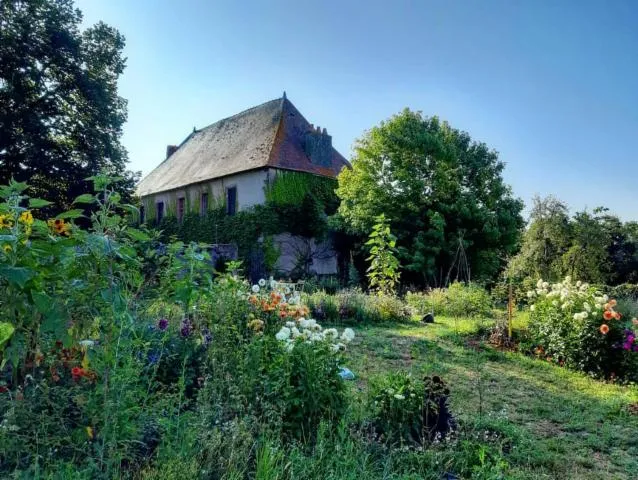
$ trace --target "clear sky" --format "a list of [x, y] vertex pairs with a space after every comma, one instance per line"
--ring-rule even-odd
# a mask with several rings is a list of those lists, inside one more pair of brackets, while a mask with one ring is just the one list
[[132, 169], [148, 173], [164, 158], [166, 145], [180, 143], [192, 130], [279, 96], [284, 92], [310, 122], [328, 129], [335, 147], [349, 159], [353, 140], [369, 128], [406, 107], [440, 117], [500, 152], [501, 159], [506, 163], [505, 178], [527, 204], [534, 194], [554, 194], [575, 210], [605, 205], [626, 220], [638, 220], [638, 157], [635, 144], [638, 137], [638, 0], [508, 0], [426, 1], [270, 0], [266, 1], [144, 0], [77, 0], [87, 25], [102, 20], [120, 30], [126, 37], [127, 68], [121, 80], [120, 94], [129, 100], [129, 118], [122, 141], [129, 152]]

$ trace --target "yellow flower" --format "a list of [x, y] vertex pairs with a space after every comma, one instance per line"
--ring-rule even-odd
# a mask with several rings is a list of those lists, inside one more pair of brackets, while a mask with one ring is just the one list
[[9, 215], [0, 215], [0, 229], [5, 228], [11, 228], [13, 225], [13, 221], [11, 216]]
[[22, 223], [28, 226], [32, 225], [34, 221], [32, 213], [29, 211], [25, 211], [21, 213], [19, 220]]
[[5, 254], [7, 254], [12, 251], [12, 249], [11, 245], [7, 244], [4, 244], [2, 248]]
[[70, 228], [71, 228], [70, 224], [65, 223], [63, 219], [49, 219], [47, 222], [48, 226], [56, 233], [63, 235], [69, 236]]

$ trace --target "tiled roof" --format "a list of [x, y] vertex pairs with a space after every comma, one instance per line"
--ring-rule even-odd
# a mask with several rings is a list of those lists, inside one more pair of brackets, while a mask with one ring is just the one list
[[307, 172], [325, 176], [335, 177], [343, 167], [349, 165], [343, 156], [333, 148], [329, 163], [321, 164], [311, 162], [304, 147], [306, 135], [314, 129], [285, 96], [282, 98], [273, 100], [217, 122], [200, 130], [195, 131], [185, 139], [178, 149], [138, 183], [137, 194], [142, 196], [178, 188], [228, 175], [259, 168], [270, 167]]

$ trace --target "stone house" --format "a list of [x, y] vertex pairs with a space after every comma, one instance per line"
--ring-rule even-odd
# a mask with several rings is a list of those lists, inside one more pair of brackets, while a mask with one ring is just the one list
[[[175, 216], [180, 222], [188, 211], [203, 214], [213, 206], [223, 204], [229, 216], [252, 206], [265, 203], [266, 199], [265, 187], [281, 172], [292, 171], [333, 178], [350, 163], [332, 147], [332, 138], [325, 129], [311, 125], [288, 99], [284, 96], [249, 109], [200, 129], [195, 129], [179, 146], [169, 145], [166, 151], [166, 158], [137, 185], [137, 193], [142, 203], [141, 211], [142, 221], [159, 222], [165, 216]], [[336, 261], [329, 245], [304, 242], [285, 234], [276, 239], [282, 252], [277, 267], [284, 271], [289, 270], [296, 250], [312, 248], [325, 253], [319, 255], [312, 270], [319, 274], [336, 273]]]

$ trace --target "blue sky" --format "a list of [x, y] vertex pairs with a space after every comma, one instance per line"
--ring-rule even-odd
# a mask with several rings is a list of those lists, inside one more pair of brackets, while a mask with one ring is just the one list
[[505, 179], [527, 204], [534, 194], [554, 194], [576, 210], [604, 205], [627, 220], [638, 220], [638, 157], [635, 146], [638, 135], [638, 2], [631, 0], [392, 1], [302, 0], [287, 1], [123, 0], [78, 0], [87, 25], [102, 19], [126, 35], [128, 66], [120, 82], [120, 94], [129, 100], [129, 118], [123, 138], [133, 169], [147, 173], [163, 159], [166, 145], [181, 142], [194, 126], [200, 127], [286, 93], [310, 122], [327, 128], [337, 149], [350, 158], [352, 142], [366, 130], [405, 107], [436, 115], [500, 152], [501, 159], [506, 162]]

